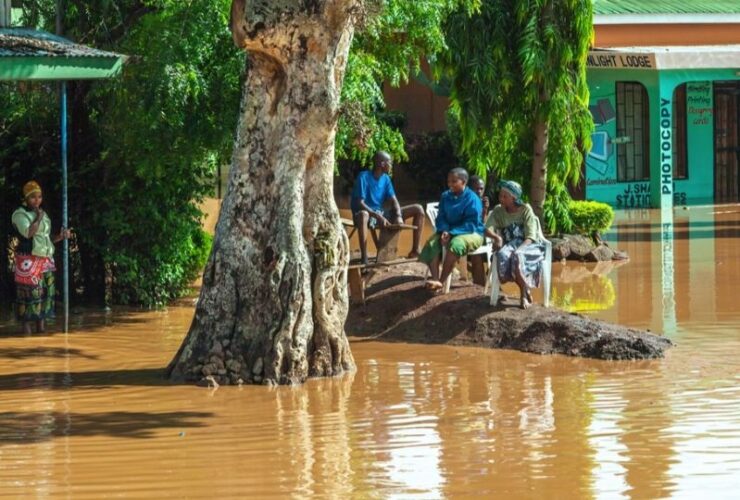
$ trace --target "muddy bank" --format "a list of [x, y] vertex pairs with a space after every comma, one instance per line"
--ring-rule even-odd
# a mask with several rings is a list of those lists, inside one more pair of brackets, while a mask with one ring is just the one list
[[519, 309], [517, 297], [507, 297], [496, 307], [491, 307], [481, 287], [465, 282], [454, 281], [450, 293], [446, 295], [436, 295], [423, 288], [423, 266], [415, 263], [380, 270], [374, 275], [368, 277], [365, 306], [352, 306], [346, 324], [347, 335], [358, 337], [375, 338], [379, 340], [427, 343], [440, 343], [481, 347], [513, 349], [538, 354], [560, 354], [610, 360], [645, 359], [661, 358], [672, 343], [668, 339], [646, 332], [611, 324], [551, 308], [544, 308], [536, 304], [526, 311]]

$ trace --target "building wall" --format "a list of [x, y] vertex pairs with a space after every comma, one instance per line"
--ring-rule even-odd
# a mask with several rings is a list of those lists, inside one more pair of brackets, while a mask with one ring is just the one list
[[656, 46], [714, 45], [735, 44], [740, 43], [740, 24], [643, 24], [639, 25], [595, 25], [595, 46], [605, 48], [611, 47]]

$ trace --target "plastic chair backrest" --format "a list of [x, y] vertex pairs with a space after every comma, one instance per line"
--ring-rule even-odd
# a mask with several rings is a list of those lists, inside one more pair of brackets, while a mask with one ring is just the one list
[[427, 203], [426, 208], [426, 213], [432, 225], [436, 228], [436, 218], [438, 214], [439, 208], [438, 209], [439, 202], [430, 202], [432, 203]]

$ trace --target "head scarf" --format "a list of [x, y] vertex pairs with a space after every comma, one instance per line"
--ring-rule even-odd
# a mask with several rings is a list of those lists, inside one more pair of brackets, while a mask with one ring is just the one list
[[26, 183], [23, 187], [23, 196], [25, 200], [32, 194], [37, 193], [41, 193], [42, 191], [40, 186], [37, 182], [32, 180]]
[[521, 197], [523, 192], [520, 184], [514, 181], [507, 180], [503, 180], [499, 182], [499, 188], [508, 192], [514, 197], [514, 201], [515, 205], [519, 206], [523, 204]]

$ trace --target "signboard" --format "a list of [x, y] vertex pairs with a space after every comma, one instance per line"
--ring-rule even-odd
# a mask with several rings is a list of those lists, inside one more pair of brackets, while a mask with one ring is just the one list
[[641, 69], [652, 70], [656, 69], [655, 53], [622, 53], [603, 51], [590, 51], [587, 58], [587, 68], [612, 69]]

